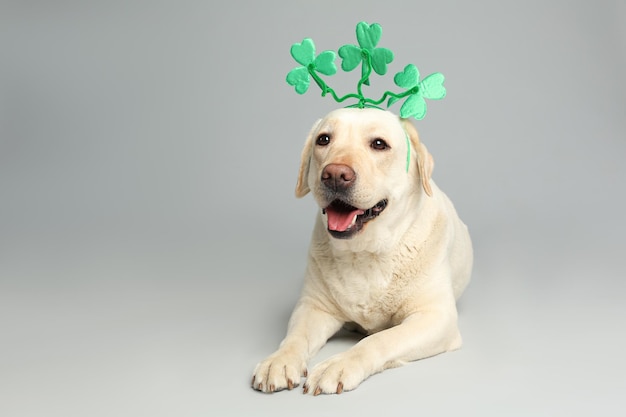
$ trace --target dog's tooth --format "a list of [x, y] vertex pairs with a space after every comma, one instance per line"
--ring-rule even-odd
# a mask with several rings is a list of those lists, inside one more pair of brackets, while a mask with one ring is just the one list
[[351, 226], [355, 225], [358, 215], [355, 214], [351, 222], [350, 226]]

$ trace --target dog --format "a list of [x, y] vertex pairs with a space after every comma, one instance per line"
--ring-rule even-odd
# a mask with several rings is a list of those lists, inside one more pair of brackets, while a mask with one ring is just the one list
[[[411, 122], [388, 111], [374, 108], [345, 108], [333, 111], [315, 123], [305, 143], [296, 188], [296, 197], [302, 197], [311, 192], [320, 208], [312, 235], [303, 289], [289, 321], [287, 333], [278, 350], [256, 366], [252, 380], [252, 388], [267, 393], [296, 388], [304, 376], [303, 392], [318, 395], [353, 390], [368, 377], [383, 370], [459, 348], [462, 342], [458, 328], [456, 302], [469, 282], [473, 263], [472, 245], [467, 227], [459, 218], [451, 202], [432, 180], [433, 160]], [[308, 371], [308, 362], [341, 327], [355, 329], [367, 335], [351, 348], [322, 362]]]

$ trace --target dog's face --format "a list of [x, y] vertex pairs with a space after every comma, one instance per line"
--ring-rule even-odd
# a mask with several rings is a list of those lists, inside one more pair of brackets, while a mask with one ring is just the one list
[[352, 239], [377, 223], [381, 224], [403, 215], [408, 199], [414, 198], [424, 190], [430, 195], [429, 179], [432, 168], [432, 159], [419, 140], [417, 133], [409, 122], [403, 121], [390, 112], [377, 109], [358, 109], [352, 108], [333, 111], [315, 124], [305, 144], [296, 191], [296, 196], [301, 197], [311, 191], [326, 218], [328, 231], [335, 239]]

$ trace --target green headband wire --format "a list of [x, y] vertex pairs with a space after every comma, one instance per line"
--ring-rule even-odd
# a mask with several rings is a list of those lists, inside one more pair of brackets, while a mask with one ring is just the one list
[[377, 46], [382, 34], [382, 27], [376, 23], [359, 22], [356, 27], [356, 34], [358, 45], [343, 45], [338, 50], [338, 55], [342, 59], [341, 67], [346, 73], [361, 65], [361, 77], [357, 84], [357, 92], [339, 97], [333, 89], [326, 84], [319, 74], [331, 76], [337, 73], [335, 62], [336, 56], [334, 51], [326, 50], [316, 56], [314, 43], [311, 38], [306, 38], [300, 43], [293, 44], [291, 48], [291, 56], [302, 66], [292, 69], [286, 76], [287, 83], [295, 88], [297, 94], [304, 94], [309, 88], [312, 78], [320, 88], [322, 97], [330, 94], [336, 102], [341, 103], [349, 99], [356, 99], [358, 103], [346, 106], [359, 108], [372, 107], [377, 108], [387, 100], [387, 108], [399, 100], [405, 99], [400, 110], [400, 117], [405, 118], [413, 117], [418, 120], [423, 119], [427, 111], [425, 99], [436, 100], [445, 98], [444, 75], [438, 72], [431, 74], [420, 81], [420, 75], [416, 65], [410, 64], [394, 76], [394, 84], [405, 90], [397, 94], [386, 90], [380, 99], [374, 100], [363, 95], [363, 85], [369, 86], [372, 72], [382, 75], [386, 74], [388, 65], [393, 61], [394, 56], [391, 50]]
[[410, 165], [410, 144], [409, 137], [408, 133], [405, 132], [406, 141], [407, 147], [406, 169], [407, 174], [408, 173]]

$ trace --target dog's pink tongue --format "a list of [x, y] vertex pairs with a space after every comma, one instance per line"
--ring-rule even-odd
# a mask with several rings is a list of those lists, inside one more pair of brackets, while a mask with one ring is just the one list
[[338, 211], [333, 209], [329, 207], [326, 210], [328, 221], [328, 228], [329, 230], [342, 232], [347, 230], [350, 226], [355, 215], [360, 215], [364, 213], [364, 210], [356, 209], [352, 211]]

